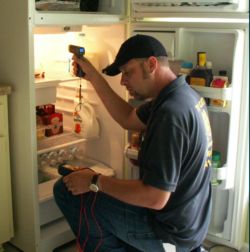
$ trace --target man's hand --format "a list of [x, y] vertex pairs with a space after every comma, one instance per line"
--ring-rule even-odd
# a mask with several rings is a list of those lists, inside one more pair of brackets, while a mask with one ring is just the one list
[[101, 76], [99, 72], [97, 70], [86, 57], [83, 57], [79, 58], [75, 55], [73, 55], [72, 60], [73, 60], [72, 64], [73, 68], [73, 74], [76, 75], [77, 75], [77, 70], [79, 66], [81, 69], [85, 74], [83, 77], [85, 79], [89, 81], [91, 81], [93, 80], [99, 76]]
[[73, 172], [63, 178], [63, 182], [64, 182], [68, 190], [72, 192], [73, 195], [77, 195], [85, 193], [89, 191], [89, 186], [92, 178], [95, 172], [90, 169], [87, 168], [85, 169]]

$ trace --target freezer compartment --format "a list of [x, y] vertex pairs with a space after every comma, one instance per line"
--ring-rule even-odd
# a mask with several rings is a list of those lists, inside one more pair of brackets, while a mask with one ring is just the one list
[[127, 5], [127, 0], [112, 1], [114, 0], [99, 0], [97, 6], [94, 6], [94, 0], [88, 1], [93, 8], [89, 6], [80, 5], [80, 0], [72, 2], [66, 1], [62, 1], [50, 0], [49, 3], [42, 1], [41, 3], [37, 2], [36, 5], [34, 3], [34, 20], [36, 25], [50, 26], [52, 25], [63, 26], [66, 31], [71, 30], [71, 25], [94, 24], [108, 24], [116, 22], [121, 22], [121, 19], [126, 19]]
[[39, 1], [35, 1], [35, 4], [36, 10], [41, 12], [44, 11], [52, 11], [56, 12], [63, 11], [67, 11], [72, 13], [73, 11], [80, 12], [78, 11], [97, 13], [105, 13], [109, 14], [113, 13], [120, 14], [125, 4], [124, 0], [117, 1], [107, 0], [78, 0], [74, 1], [48, 0], [43, 0]]

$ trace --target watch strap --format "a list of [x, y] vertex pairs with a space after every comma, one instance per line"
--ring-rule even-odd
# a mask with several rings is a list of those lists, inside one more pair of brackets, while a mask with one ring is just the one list
[[93, 184], [97, 185], [98, 179], [101, 174], [94, 174], [91, 181], [91, 184]]
[[91, 182], [89, 186], [90, 191], [97, 192], [101, 189], [100, 188], [98, 184], [98, 179], [101, 174], [94, 174], [91, 180]]

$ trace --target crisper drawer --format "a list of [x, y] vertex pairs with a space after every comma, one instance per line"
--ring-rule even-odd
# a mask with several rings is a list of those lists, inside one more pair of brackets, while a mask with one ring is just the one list
[[56, 220], [62, 217], [63, 216], [60, 210], [57, 206], [54, 200], [53, 195], [53, 186], [57, 179], [54, 179], [47, 182], [40, 184], [39, 185], [39, 201], [40, 221], [40, 225], [48, 224], [48, 223]]
[[40, 203], [40, 225], [48, 224], [48, 223], [58, 219], [62, 217], [63, 216], [60, 210], [57, 206], [53, 198], [52, 199], [45, 202]]

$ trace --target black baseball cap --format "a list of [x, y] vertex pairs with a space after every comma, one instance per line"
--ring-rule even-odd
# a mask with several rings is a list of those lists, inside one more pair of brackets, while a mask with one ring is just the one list
[[126, 64], [129, 60], [136, 58], [146, 58], [152, 56], [158, 57], [159, 56], [167, 56], [167, 54], [166, 50], [162, 44], [158, 40], [151, 36], [138, 34], [138, 35], [133, 36], [131, 37], [122, 44], [113, 63], [102, 70], [103, 73], [110, 76], [114, 76], [120, 73], [121, 72], [119, 69], [122, 65]]

